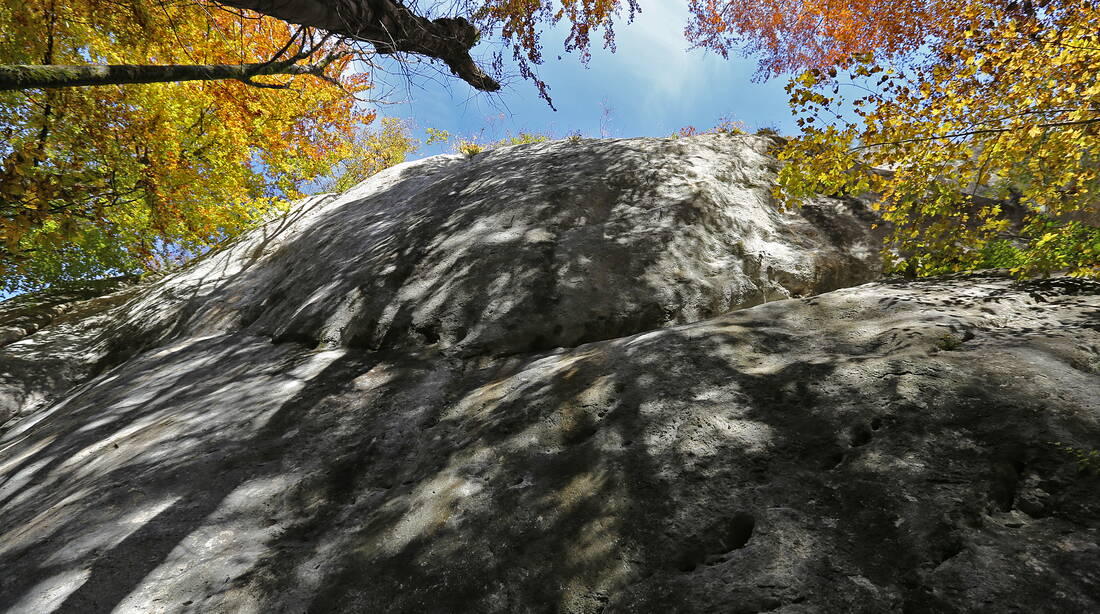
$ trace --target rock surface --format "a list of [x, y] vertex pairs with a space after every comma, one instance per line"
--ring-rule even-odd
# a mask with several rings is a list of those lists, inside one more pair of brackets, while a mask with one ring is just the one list
[[0, 303], [0, 425], [13, 416], [41, 407], [94, 374], [109, 345], [102, 333], [119, 317], [118, 307], [126, 303], [140, 291], [129, 278], [121, 277], [84, 283], [33, 295], [25, 295]]
[[[0, 567], [0, 609], [11, 612], [924, 612], [1096, 611], [1100, 606], [1100, 477], [1079, 469], [1073, 451], [1100, 448], [1100, 284], [1062, 278], [1021, 284], [993, 275], [910, 282], [885, 281], [718, 314], [757, 301], [749, 290], [808, 295], [874, 275], [870, 234], [858, 227], [859, 203], [820, 202], [838, 214], [779, 214], [767, 208], [763, 141], [705, 138], [537, 145], [472, 159], [436, 158], [389, 171], [342, 197], [314, 199], [280, 222], [96, 315], [99, 334], [75, 341], [89, 365], [56, 400], [9, 423], [0, 436]], [[661, 178], [644, 190], [581, 202], [559, 180], [644, 175]], [[671, 199], [681, 221], [664, 227], [649, 206], [691, 176], [715, 191], [701, 200]], [[515, 186], [472, 169], [507, 168], [513, 159], [541, 166], [514, 169]], [[60, 344], [47, 327], [4, 348], [0, 363], [38, 337]], [[758, 216], [727, 214], [742, 198]], [[607, 164], [580, 171], [584, 151]], [[772, 265], [750, 266], [757, 253]]]
[[[558, 141], [491, 151], [473, 157], [441, 156], [393, 168], [338, 198], [304, 211], [291, 232], [254, 235], [240, 245], [194, 268], [202, 298], [179, 306], [179, 332], [243, 330], [277, 339], [377, 349], [433, 347], [454, 355], [499, 355], [563, 347], [701, 319], [749, 305], [830, 290], [872, 280], [879, 275], [878, 243], [868, 230], [871, 214], [859, 203], [822, 200], [797, 213], [779, 213], [770, 199], [776, 161], [767, 155], [770, 139], [717, 136], [679, 140], [645, 139], [579, 142]], [[178, 280], [165, 283], [169, 292], [179, 294]]]
[[[0, 349], [0, 365], [9, 360], [55, 364], [58, 356], [80, 355], [80, 360], [67, 362], [70, 386], [140, 351], [176, 337], [240, 332], [312, 345], [374, 349], [432, 350], [459, 356], [504, 355], [564, 347], [702, 319], [745, 306], [850, 286], [879, 277], [879, 239], [869, 228], [874, 218], [864, 202], [820, 198], [796, 212], [778, 212], [770, 195], [777, 162], [767, 154], [771, 138], [709, 135], [688, 139], [642, 139], [550, 142], [490, 151], [473, 157], [439, 156], [391, 168], [343, 195], [309, 198], [293, 212], [154, 286], [83, 347], [67, 338], [45, 346], [45, 337]], [[0, 371], [0, 419], [45, 405], [45, 390], [20, 390], [21, 375], [7, 377]]]

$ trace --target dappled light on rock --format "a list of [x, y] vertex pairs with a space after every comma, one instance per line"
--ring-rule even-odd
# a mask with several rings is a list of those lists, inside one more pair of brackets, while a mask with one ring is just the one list
[[[0, 606], [12, 612], [891, 612], [984, 612], [1004, 609], [1090, 611], [1100, 608], [1097, 477], [1073, 452], [1100, 448], [1100, 283], [1060, 278], [1020, 283], [994, 273], [916, 281], [879, 280], [870, 214], [862, 202], [822, 199], [801, 212], [778, 212], [767, 197], [773, 173], [765, 139], [712, 135], [690, 138], [540, 143], [467, 157], [443, 156], [395, 167], [340, 196], [318, 196], [238, 242], [162, 280], [122, 290], [71, 319], [47, 322], [0, 349], [0, 390], [13, 417], [0, 430]], [[25, 373], [59, 364], [65, 372], [35, 390]]]

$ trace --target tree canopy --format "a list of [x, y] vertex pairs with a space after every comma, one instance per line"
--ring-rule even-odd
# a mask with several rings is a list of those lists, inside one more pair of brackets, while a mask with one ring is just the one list
[[237, 65], [289, 58], [325, 65], [316, 74], [271, 76], [251, 75], [247, 79], [64, 89], [34, 89], [0, 92], [0, 278], [9, 291], [65, 279], [159, 267], [201, 250], [255, 221], [278, 203], [298, 196], [304, 188], [349, 153], [355, 130], [372, 117], [357, 106], [353, 95], [368, 88], [366, 77], [350, 69], [354, 55], [342, 43], [265, 16], [243, 16], [200, 5], [92, 0], [33, 0], [0, 3], [0, 62], [16, 65], [141, 65], [158, 64]]
[[1024, 276], [1062, 270], [1077, 275], [1100, 276], [1100, 8], [1090, 0], [1052, 0], [1039, 3], [992, 4], [977, 2], [955, 7], [952, 16], [896, 62], [870, 49], [803, 73], [787, 87], [804, 133], [781, 155], [788, 163], [780, 179], [788, 195], [798, 196], [813, 192], [869, 192], [879, 195], [883, 218], [894, 227], [886, 256], [892, 270], [922, 275], [990, 267], [1007, 267]]

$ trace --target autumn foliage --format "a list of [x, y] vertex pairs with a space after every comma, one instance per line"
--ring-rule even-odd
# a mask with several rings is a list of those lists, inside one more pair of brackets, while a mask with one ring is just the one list
[[[348, 154], [357, 128], [372, 118], [357, 108], [353, 95], [368, 87], [364, 76], [353, 73], [349, 52], [327, 66], [325, 74], [339, 85], [311, 76], [257, 77], [257, 81], [288, 86], [287, 90], [252, 87], [236, 80], [0, 92], [0, 286], [15, 290], [65, 279], [161, 267], [194, 254], [252, 224], [274, 206], [301, 195], [303, 189]], [[244, 15], [197, 3], [111, 2], [104, 0], [6, 0], [0, 3], [0, 62], [10, 64], [192, 64], [262, 62], [273, 56], [295, 31], [288, 23], [256, 15]], [[316, 56], [344, 51], [330, 42], [317, 51]]]
[[966, 4], [965, 0], [804, 0], [689, 0], [692, 19], [684, 33], [694, 45], [716, 51], [726, 58], [732, 50], [741, 52], [758, 59], [761, 76], [768, 76], [836, 65], [856, 55], [872, 52], [881, 57], [899, 57], [917, 51], [925, 41], [950, 35], [951, 30], [958, 25], [958, 10]]
[[878, 195], [883, 218], [895, 228], [885, 257], [892, 270], [920, 275], [1002, 266], [1025, 276], [1062, 270], [1077, 275], [1100, 275], [1100, 10], [1089, 0], [1064, 0], [1040, 3], [969, 4], [956, 13], [958, 32], [930, 43], [921, 63], [902, 68], [866, 53], [841, 61], [829, 69], [804, 72], [787, 87], [804, 133], [782, 154], [788, 164], [781, 178], [786, 195], [800, 196], [813, 192], [868, 192]]

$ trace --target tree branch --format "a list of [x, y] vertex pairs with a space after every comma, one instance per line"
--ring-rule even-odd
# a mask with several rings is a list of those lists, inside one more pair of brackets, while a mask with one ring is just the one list
[[84, 86], [234, 79], [254, 86], [269, 87], [273, 86], [252, 81], [253, 77], [267, 75], [306, 75], [323, 76], [324, 64], [312, 65], [287, 64], [283, 62], [228, 65], [72, 65], [0, 65], [0, 91], [40, 88], [54, 88]]
[[1017, 131], [1033, 127], [1044, 128], [1052, 128], [1100, 123], [1100, 117], [1089, 119], [1038, 124], [1033, 126], [1027, 125], [1014, 128], [1001, 128], [979, 129], [950, 133], [890, 141], [871, 143], [850, 148], [848, 152], [852, 152], [875, 147], [939, 140], [986, 134], [997, 134]]
[[489, 76], [473, 61], [469, 51], [477, 42], [480, 35], [477, 29], [464, 18], [440, 18], [433, 20], [415, 14], [397, 0], [217, 0], [219, 4], [257, 12], [300, 25], [318, 28], [346, 38], [371, 43], [379, 54], [409, 53], [442, 60], [454, 74], [477, 89], [484, 91], [498, 91], [501, 85]]

